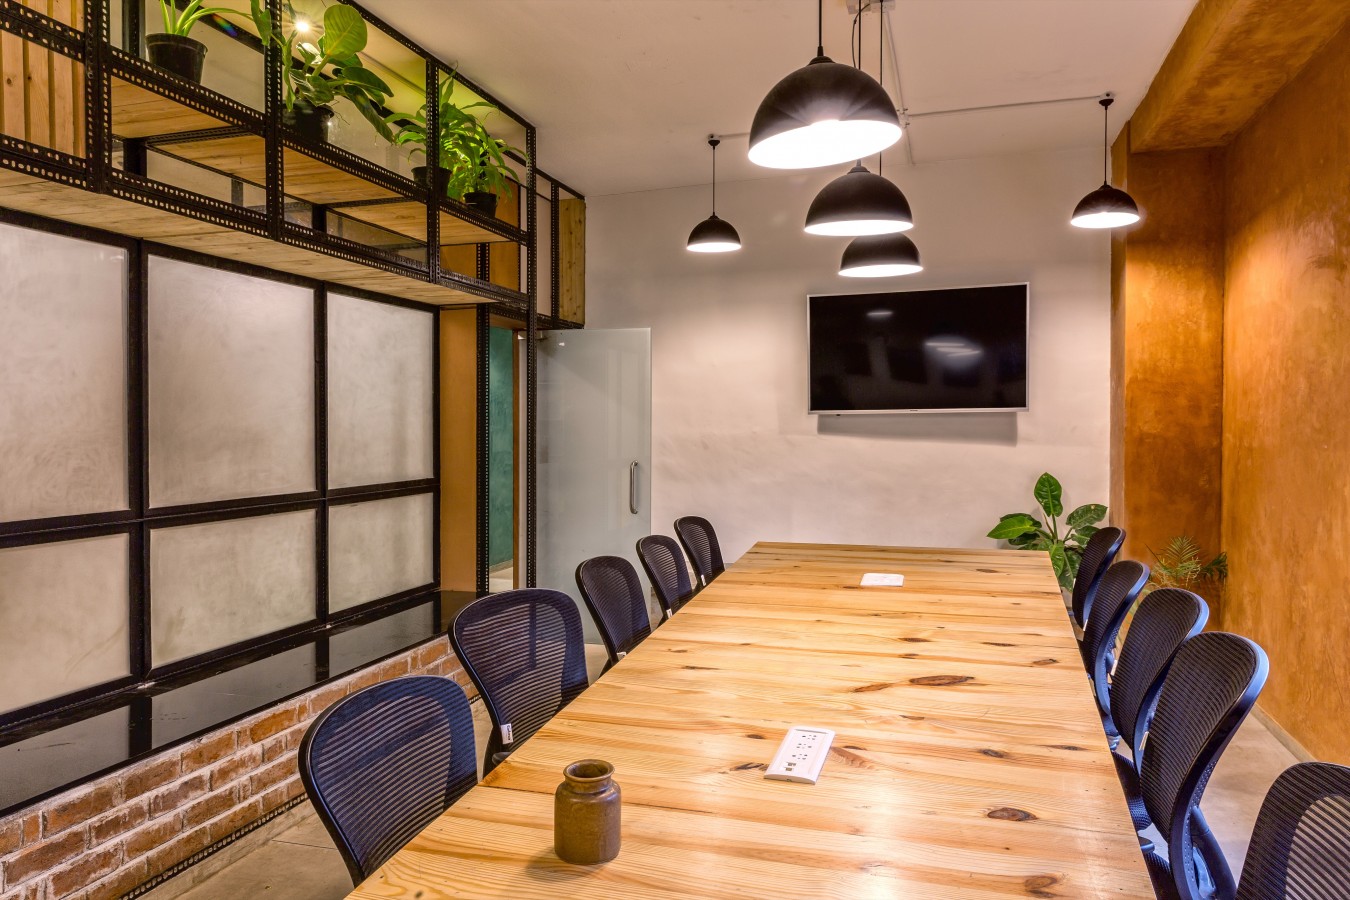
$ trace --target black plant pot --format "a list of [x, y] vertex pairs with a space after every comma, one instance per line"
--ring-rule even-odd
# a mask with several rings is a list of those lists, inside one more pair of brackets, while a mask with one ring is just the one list
[[195, 83], [201, 83], [204, 59], [207, 51], [206, 45], [190, 37], [161, 33], [146, 35], [145, 42], [149, 61], [156, 66]]
[[[431, 184], [429, 177], [430, 167], [423, 165], [412, 167], [411, 171], [414, 180], [430, 190], [435, 190], [436, 186]], [[446, 182], [449, 170], [445, 167], [440, 167], [440, 171], [441, 175], [440, 182], [443, 187]]]
[[498, 199], [496, 194], [490, 192], [476, 191], [465, 192], [463, 199], [465, 204], [489, 217], [495, 217]]
[[329, 127], [335, 112], [328, 106], [315, 106], [305, 103], [297, 102], [292, 109], [282, 109], [282, 123], [292, 129], [303, 139], [312, 143], [327, 143], [329, 139]]

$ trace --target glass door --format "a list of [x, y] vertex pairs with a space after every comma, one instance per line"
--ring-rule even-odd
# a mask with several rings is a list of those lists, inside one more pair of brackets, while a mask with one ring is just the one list
[[635, 551], [636, 541], [650, 533], [651, 383], [650, 329], [582, 330], [543, 331], [538, 350], [537, 519], [538, 586], [566, 591], [580, 604], [588, 642], [600, 642], [597, 630], [581, 603], [574, 576], [577, 565], [591, 556], [612, 555], [628, 558], [641, 571]]

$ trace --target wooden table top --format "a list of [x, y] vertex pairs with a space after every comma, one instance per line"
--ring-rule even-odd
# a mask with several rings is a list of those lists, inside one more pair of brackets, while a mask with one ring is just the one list
[[[1153, 897], [1140, 852], [1051, 567], [1045, 553], [759, 543], [350, 895], [351, 899], [468, 897], [532, 898], [803, 897], [861, 898]], [[561, 863], [552, 852], [553, 793], [566, 763], [591, 756], [611, 761], [623, 794], [623, 846], [610, 863], [584, 867]], [[815, 786], [765, 780], [762, 774], [790, 725], [832, 728], [837, 738]], [[904, 574], [904, 587], [858, 587], [865, 571]]]

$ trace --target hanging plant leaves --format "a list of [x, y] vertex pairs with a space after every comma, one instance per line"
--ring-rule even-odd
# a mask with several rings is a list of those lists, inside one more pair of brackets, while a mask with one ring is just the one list
[[352, 6], [340, 4], [328, 7], [324, 15], [324, 34], [321, 45], [325, 56], [331, 58], [343, 58], [352, 56], [365, 47], [368, 37], [366, 22]]

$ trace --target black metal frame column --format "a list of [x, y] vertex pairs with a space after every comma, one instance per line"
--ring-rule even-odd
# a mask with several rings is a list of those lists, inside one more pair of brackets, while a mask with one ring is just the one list
[[489, 591], [490, 475], [491, 460], [490, 407], [490, 313], [488, 304], [480, 304], [475, 307], [476, 357], [476, 479], [475, 590], [481, 596]]
[[535, 587], [537, 579], [537, 438], [538, 341], [539, 337], [538, 317], [536, 155], [536, 131], [531, 125], [526, 135], [528, 165], [526, 190], [528, 199], [526, 210], [527, 299], [526, 314], [526, 379], [525, 416], [526, 420], [525, 461], [526, 474], [525, 493], [526, 543], [525, 552], [525, 587]]

